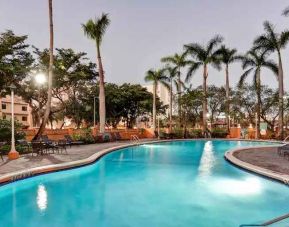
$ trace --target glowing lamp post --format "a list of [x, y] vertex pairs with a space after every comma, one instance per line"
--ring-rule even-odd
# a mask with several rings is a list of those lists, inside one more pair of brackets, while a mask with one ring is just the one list
[[11, 131], [12, 131], [11, 136], [11, 149], [8, 155], [9, 160], [19, 159], [19, 154], [16, 150], [15, 145], [15, 135], [14, 118], [14, 91], [16, 88], [17, 87], [13, 84], [9, 87], [11, 90], [11, 128], [12, 126]]

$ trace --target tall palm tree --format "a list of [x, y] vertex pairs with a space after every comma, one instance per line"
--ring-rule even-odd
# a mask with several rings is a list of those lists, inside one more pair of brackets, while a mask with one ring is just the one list
[[191, 55], [195, 62], [189, 66], [189, 69], [187, 74], [186, 81], [190, 80], [190, 79], [197, 69], [199, 69], [202, 65], [203, 69], [203, 93], [204, 97], [203, 102], [203, 131], [204, 133], [207, 129], [207, 86], [208, 70], [208, 66], [211, 65], [215, 68], [219, 70], [220, 70], [220, 61], [218, 57], [217, 49], [222, 41], [224, 41], [222, 37], [218, 35], [214, 37], [204, 46], [197, 43], [194, 43], [186, 45], [184, 47], [187, 53]]
[[100, 18], [97, 18], [94, 20], [91, 19], [86, 22], [86, 24], [82, 24], [82, 27], [84, 31], [84, 34], [90, 39], [96, 42], [97, 56], [98, 67], [99, 75], [99, 126], [100, 133], [106, 132], [105, 131], [106, 113], [105, 104], [105, 100], [104, 79], [104, 73], [101, 55], [100, 48], [105, 33], [110, 23], [110, 19], [108, 18], [108, 14], [103, 13]]
[[[167, 77], [170, 84], [169, 85], [170, 98], [169, 109], [169, 129], [171, 133], [172, 131], [172, 110], [173, 94], [173, 84], [174, 80], [178, 85], [178, 81], [175, 81], [175, 79], [178, 74], [177, 71], [177, 67], [173, 67], [169, 65], [166, 65], [165, 70], [166, 71], [168, 75]], [[177, 87], [178, 89], [178, 86]]]
[[241, 88], [243, 84], [248, 75], [252, 72], [253, 74], [253, 83], [255, 87], [257, 100], [257, 123], [256, 127], [257, 131], [257, 138], [261, 137], [260, 136], [260, 132], [261, 110], [261, 70], [262, 68], [266, 68], [270, 70], [277, 76], [278, 74], [278, 68], [277, 64], [273, 61], [267, 59], [268, 53], [269, 52], [254, 50], [255, 49], [251, 50], [244, 56], [242, 60], [243, 62], [242, 66], [245, 71], [244, 72], [240, 78], [239, 85]]
[[289, 6], [287, 7], [282, 11], [282, 15], [287, 16], [285, 17], [289, 16]]
[[33, 139], [38, 139], [43, 133], [45, 129], [47, 122], [48, 122], [51, 110], [52, 91], [53, 71], [53, 64], [54, 56], [53, 58], [54, 40], [53, 21], [53, 9], [52, 0], [48, 0], [49, 16], [49, 26], [50, 38], [49, 57], [48, 76], [48, 83], [47, 100], [46, 107], [43, 119], [39, 129], [37, 133]]
[[168, 63], [172, 64], [176, 69], [177, 77], [177, 85], [178, 103], [178, 113], [180, 121], [180, 125], [181, 123], [181, 106], [180, 101], [182, 84], [181, 75], [181, 68], [182, 68], [191, 63], [191, 61], [187, 61], [186, 58], [186, 53], [181, 53], [183, 54], [176, 54], [172, 56], [163, 57], [161, 60], [161, 62]]
[[222, 45], [220, 49], [216, 52], [219, 56], [221, 61], [225, 66], [225, 70], [226, 86], [225, 84], [226, 90], [226, 96], [227, 120], [227, 129], [229, 133], [230, 131], [230, 92], [229, 73], [229, 65], [241, 59], [241, 58], [242, 57], [237, 55], [237, 50], [235, 49], [230, 49], [228, 48], [224, 45]]
[[285, 48], [287, 43], [288, 43], [289, 37], [289, 31], [287, 30], [283, 31], [280, 33], [276, 33], [274, 29], [274, 27], [270, 22], [266, 21], [265, 20], [264, 25], [265, 34], [262, 35], [256, 38], [254, 42], [255, 48], [256, 49], [262, 49], [270, 53], [271, 52], [277, 52], [278, 60], [278, 72], [279, 94], [279, 134], [278, 136], [282, 139], [284, 136], [284, 127], [283, 129], [284, 123], [284, 102], [283, 104], [284, 89], [283, 68], [282, 63], [281, 50]]
[[157, 89], [159, 82], [167, 87], [167, 82], [166, 84], [167, 78], [164, 73], [165, 71], [164, 69], [154, 70], [150, 69], [152, 70], [150, 70], [146, 72], [145, 81], [148, 82], [153, 82], [153, 130], [157, 129], [156, 128], [156, 103]]

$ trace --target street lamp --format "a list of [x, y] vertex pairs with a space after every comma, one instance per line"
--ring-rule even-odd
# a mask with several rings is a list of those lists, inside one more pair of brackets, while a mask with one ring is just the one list
[[47, 80], [46, 76], [42, 73], [39, 73], [35, 75], [35, 80], [37, 84], [42, 85], [47, 81]]
[[14, 118], [14, 91], [16, 88], [17, 87], [13, 84], [12, 83], [10, 87], [9, 87], [11, 90], [11, 133], [11, 149], [8, 155], [9, 160], [19, 159], [19, 154], [16, 150], [15, 145], [15, 135]]

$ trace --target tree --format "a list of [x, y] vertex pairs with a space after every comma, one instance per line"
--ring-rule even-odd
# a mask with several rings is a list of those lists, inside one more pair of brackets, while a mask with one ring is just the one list
[[[168, 74], [168, 77], [167, 75], [170, 85], [169, 89], [170, 95], [169, 112], [169, 129], [171, 133], [172, 131], [172, 114], [173, 92], [173, 84], [174, 80], [178, 85], [178, 81], [175, 81], [175, 77], [176, 77], [178, 73], [177, 72], [177, 67], [172, 67], [168, 65], [167, 64], [165, 70]], [[180, 107], [180, 102], [179, 105]]]
[[208, 66], [211, 65], [215, 68], [219, 70], [220, 70], [220, 61], [218, 57], [218, 54], [217, 49], [220, 43], [222, 42], [223, 38], [217, 35], [218, 36], [213, 37], [207, 44], [208, 45], [203, 46], [197, 43], [193, 43], [191, 44], [185, 45], [186, 52], [192, 56], [193, 60], [196, 60], [189, 67], [188, 73], [187, 74], [186, 81], [190, 80], [193, 74], [198, 69], [202, 66], [203, 66], [203, 91], [204, 95], [203, 106], [203, 131], [204, 133], [207, 129], [207, 86], [208, 70]]
[[161, 59], [161, 62], [168, 63], [172, 64], [173, 70], [176, 71], [177, 77], [177, 81], [176, 86], [177, 84], [178, 103], [178, 112], [180, 123], [181, 125], [181, 106], [180, 102], [181, 94], [182, 90], [181, 90], [183, 83], [182, 84], [181, 73], [181, 68], [182, 68], [189, 64], [192, 64], [192, 61], [187, 61], [186, 58], [186, 53], [181, 53], [183, 54], [176, 54], [172, 56], [165, 57]]
[[243, 58], [243, 64], [242, 66], [245, 71], [240, 77], [239, 86], [243, 85], [244, 81], [251, 72], [253, 73], [253, 82], [256, 93], [257, 101], [257, 127], [256, 125], [257, 131], [257, 138], [261, 137], [260, 136], [260, 131], [261, 109], [261, 70], [262, 68], [266, 68], [270, 70], [275, 74], [277, 75], [278, 73], [278, 69], [277, 65], [274, 61], [270, 60], [267, 59], [268, 53], [265, 51], [261, 52], [256, 50], [250, 50]]
[[289, 6], [287, 7], [282, 11], [282, 15], [287, 16], [285, 17], [289, 16]]
[[227, 126], [228, 134], [230, 131], [230, 92], [229, 73], [229, 65], [239, 60], [240, 60], [240, 56], [237, 55], [237, 50], [235, 49], [230, 49], [228, 48], [224, 45], [222, 45], [220, 49], [216, 52], [219, 56], [221, 61], [225, 66], [225, 70], [226, 86], [225, 84], [226, 90], [226, 109], [227, 115], [226, 113], [227, 121]]
[[275, 32], [274, 27], [270, 22], [266, 21], [264, 23], [265, 34], [262, 35], [256, 38], [254, 42], [255, 47], [253, 48], [257, 49], [261, 49], [270, 53], [271, 52], [277, 52], [278, 60], [278, 72], [279, 94], [279, 131], [278, 136], [282, 139], [284, 136], [284, 105], [283, 101], [284, 95], [284, 91], [283, 70], [281, 52], [281, 50], [285, 48], [288, 42], [289, 38], [289, 31], [287, 30], [281, 32], [280, 34]]
[[100, 133], [106, 132], [105, 131], [106, 114], [105, 105], [105, 100], [104, 79], [104, 73], [101, 55], [100, 48], [105, 32], [110, 23], [110, 19], [108, 18], [108, 14], [103, 14], [100, 18], [93, 20], [92, 19], [88, 20], [86, 24], [82, 24], [82, 27], [86, 36], [96, 42], [97, 54], [98, 63], [99, 75], [99, 125]]
[[47, 123], [49, 119], [51, 108], [52, 93], [52, 89], [53, 83], [52, 85], [53, 77], [53, 64], [54, 56], [53, 58], [54, 40], [53, 21], [53, 11], [52, 0], [48, 0], [49, 10], [49, 24], [50, 38], [49, 57], [48, 77], [48, 83], [47, 100], [45, 112], [42, 122], [39, 129], [37, 133], [33, 139], [38, 139], [40, 135], [41, 136], [45, 129]]
[[156, 128], [156, 104], [157, 88], [159, 83], [161, 83], [167, 87], [168, 86], [166, 82], [167, 79], [164, 73], [164, 69], [154, 70], [150, 69], [152, 70], [147, 71], [145, 78], [145, 81], [148, 82], [153, 82], [153, 130], [157, 129]]
[[[18, 36], [14, 34], [11, 30], [9, 30], [0, 34], [0, 78], [1, 76], [0, 85], [0, 95], [7, 93], [7, 87], [14, 83], [19, 89], [21, 86], [21, 84], [24, 78], [30, 73], [31, 67], [34, 61], [33, 57], [27, 50], [29, 46], [24, 42], [27, 40], [27, 36]], [[17, 88], [16, 92], [19, 90]]]

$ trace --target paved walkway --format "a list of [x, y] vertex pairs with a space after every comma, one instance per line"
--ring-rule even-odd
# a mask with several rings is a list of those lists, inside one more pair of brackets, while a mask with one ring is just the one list
[[[65, 153], [61, 154], [36, 155], [32, 156], [31, 154], [22, 155], [19, 159], [15, 160], [9, 160], [5, 156], [3, 162], [0, 158], [0, 176], [9, 173], [30, 168], [48, 165], [74, 161], [84, 159], [89, 157], [95, 153], [105, 149], [113, 147], [122, 145], [131, 144], [131, 141], [120, 141], [118, 142], [113, 142], [97, 144], [83, 145], [77, 146], [73, 146], [67, 149], [68, 154]], [[140, 141], [151, 141], [147, 139], [145, 139]]]
[[285, 174], [289, 174], [289, 160], [288, 160], [282, 156], [279, 156], [277, 152], [277, 148], [253, 148], [251, 149], [238, 151], [233, 154], [234, 156], [242, 161], [273, 171], [279, 173]]

